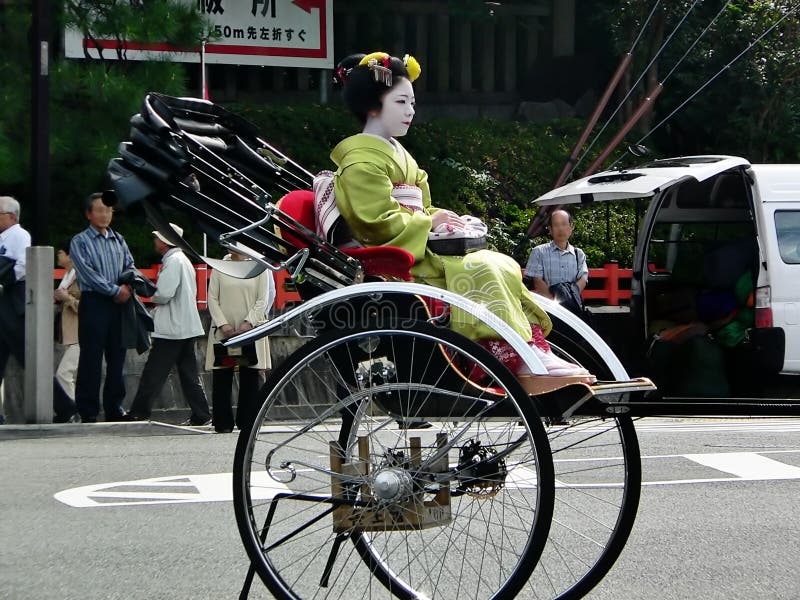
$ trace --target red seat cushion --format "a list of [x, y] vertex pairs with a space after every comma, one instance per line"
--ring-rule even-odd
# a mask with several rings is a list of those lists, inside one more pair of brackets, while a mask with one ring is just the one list
[[[288, 193], [281, 198], [276, 205], [279, 209], [313, 232], [315, 232], [314, 194], [311, 190], [295, 190]], [[302, 248], [306, 247], [306, 243], [292, 236], [287, 235], [286, 241]]]
[[411, 281], [413, 278], [409, 271], [414, 262], [414, 255], [402, 248], [391, 246], [377, 246], [365, 248], [344, 248], [340, 250], [344, 253], [357, 259], [363, 264], [366, 275], [381, 276], [388, 276]]
[[[357, 259], [363, 264], [366, 275], [381, 276], [389, 276], [407, 280], [413, 280], [409, 270], [414, 263], [414, 258], [411, 253], [399, 247], [387, 246], [377, 246], [368, 248], [345, 248], [339, 249], [344, 253]], [[312, 231], [316, 232], [314, 201], [314, 193], [309, 190], [294, 190], [283, 196], [277, 203], [278, 208]], [[285, 234], [287, 241], [301, 248], [307, 247], [305, 243], [289, 234]]]

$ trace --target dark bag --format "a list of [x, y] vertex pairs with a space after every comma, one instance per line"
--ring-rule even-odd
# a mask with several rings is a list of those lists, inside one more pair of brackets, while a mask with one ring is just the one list
[[250, 367], [258, 364], [258, 359], [255, 342], [252, 342], [239, 347], [227, 347], [218, 342], [213, 345], [214, 353], [214, 367], [218, 367], [229, 368], [237, 366], [242, 367]]
[[130, 285], [137, 296], [148, 298], [152, 297], [157, 292], [157, 286], [151, 281], [134, 266], [122, 272], [120, 276], [118, 283]]
[[573, 282], [563, 282], [549, 286], [549, 291], [553, 296], [563, 307], [576, 314], [582, 316], [584, 309], [581, 296], [577, 287]]
[[[588, 324], [592, 325], [592, 316], [590, 311], [585, 307], [578, 287], [575, 282], [563, 282], [549, 286], [549, 291], [558, 302], [565, 308], [578, 316]], [[576, 248], [576, 268], [579, 268], [579, 261]]]

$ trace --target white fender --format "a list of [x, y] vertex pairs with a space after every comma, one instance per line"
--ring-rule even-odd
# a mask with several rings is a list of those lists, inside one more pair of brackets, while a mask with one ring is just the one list
[[[334, 290], [305, 301], [297, 307], [271, 320], [229, 340], [226, 345], [236, 346], [268, 335], [300, 315], [343, 300], [359, 296], [389, 293], [428, 297], [442, 301], [466, 311], [496, 331], [499, 337], [509, 343], [522, 359], [532, 374], [547, 375], [546, 369], [527, 344], [507, 323], [489, 311], [483, 306], [450, 291], [424, 284], [396, 282], [368, 282], [349, 286]], [[603, 341], [590, 331], [601, 344]]]

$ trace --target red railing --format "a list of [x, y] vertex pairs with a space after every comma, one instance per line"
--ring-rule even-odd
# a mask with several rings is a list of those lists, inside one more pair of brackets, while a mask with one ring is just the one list
[[582, 296], [586, 301], [600, 300], [603, 305], [618, 306], [621, 300], [630, 301], [631, 296], [630, 281], [632, 277], [632, 269], [621, 268], [615, 263], [607, 263], [601, 268], [589, 268], [589, 285], [583, 291]]
[[621, 300], [629, 301], [631, 297], [630, 281], [632, 277], [632, 269], [622, 268], [616, 263], [607, 263], [602, 268], [589, 268], [589, 282], [587, 286], [582, 292], [582, 298], [586, 301], [601, 301], [597, 304], [611, 306], [618, 306]]
[[[585, 300], [598, 302], [602, 305], [618, 306], [621, 301], [629, 301], [631, 296], [630, 281], [633, 269], [621, 268], [615, 263], [608, 263], [600, 268], [590, 268], [589, 273], [589, 286], [584, 290], [582, 295]], [[300, 295], [294, 291], [287, 272], [283, 270], [275, 274], [276, 288], [276, 297], [274, 306], [277, 311], [283, 310], [286, 306], [301, 301]]]
[[288, 306], [302, 301], [300, 295], [295, 291], [292, 283], [287, 271], [284, 269], [275, 273], [276, 296], [273, 306], [276, 311], [282, 311]]
[[[208, 279], [210, 275], [209, 269], [207, 265], [203, 263], [194, 265], [196, 275], [197, 293], [197, 305], [199, 310], [203, 310], [207, 309], [207, 301]], [[161, 264], [155, 264], [148, 268], [139, 269], [142, 274], [153, 282], [157, 281], [158, 274], [161, 268]], [[60, 280], [63, 278], [65, 271], [58, 268], [54, 270], [54, 280]], [[149, 298], [139, 298], [145, 303], [151, 303]]]
[[[623, 301], [629, 301], [631, 296], [630, 281], [633, 269], [621, 268], [615, 263], [607, 263], [602, 268], [589, 268], [589, 284], [582, 294], [584, 300], [598, 302], [603, 305], [618, 306]], [[301, 301], [299, 294], [294, 290], [286, 269], [275, 273], [276, 294], [274, 309], [281, 312], [286, 306]], [[197, 264], [195, 268], [198, 293], [197, 298], [198, 309], [203, 310], [207, 309], [207, 287], [210, 271], [206, 264]], [[139, 269], [142, 273], [152, 281], [156, 281], [161, 265], [153, 265], [148, 269]], [[54, 269], [54, 279], [59, 280], [64, 276], [64, 269]], [[149, 302], [147, 298], [142, 298], [143, 302]]]

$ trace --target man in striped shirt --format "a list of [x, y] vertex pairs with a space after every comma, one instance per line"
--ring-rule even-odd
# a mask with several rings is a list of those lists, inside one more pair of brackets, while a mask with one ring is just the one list
[[132, 298], [131, 286], [117, 284], [122, 272], [134, 266], [134, 260], [123, 237], [109, 228], [114, 210], [103, 203], [101, 192], [88, 196], [84, 207], [89, 226], [73, 238], [70, 245], [70, 255], [74, 265], [81, 294], [78, 335], [80, 350], [75, 396], [77, 408], [83, 422], [92, 423], [97, 421], [100, 406], [99, 393], [102, 376], [102, 362], [105, 355], [106, 375], [103, 391], [103, 408], [106, 421], [130, 420], [121, 406], [126, 394], [123, 371], [126, 353], [122, 338], [122, 326], [124, 306]]

